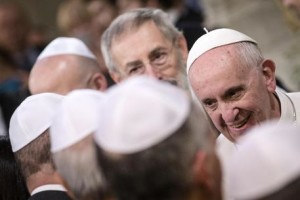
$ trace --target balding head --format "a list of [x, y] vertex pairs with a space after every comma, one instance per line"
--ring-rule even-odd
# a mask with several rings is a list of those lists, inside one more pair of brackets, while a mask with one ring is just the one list
[[86, 57], [77, 55], [67, 54], [60, 55], [56, 55], [39, 59], [34, 65], [29, 77], [29, 89], [32, 94], [47, 92], [52, 92], [61, 94], [65, 94], [75, 89], [86, 88], [101, 90], [102, 91], [106, 89], [107, 85], [105, 78], [101, 72], [99, 65], [96, 60]]

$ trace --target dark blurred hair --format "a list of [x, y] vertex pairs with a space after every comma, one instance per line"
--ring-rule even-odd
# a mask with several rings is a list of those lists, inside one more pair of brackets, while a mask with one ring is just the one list
[[14, 69], [17, 69], [17, 65], [14, 60], [12, 56], [9, 51], [0, 45], [0, 69], [4, 67], [10, 67]]
[[24, 147], [14, 153], [16, 160], [20, 167], [22, 173], [25, 179], [25, 180], [30, 176], [40, 171], [43, 164], [48, 164], [53, 168], [50, 170], [54, 170], [54, 165], [51, 154], [50, 149], [49, 129], [46, 130], [46, 131], [39, 136]]
[[14, 156], [8, 136], [0, 136], [0, 199], [3, 200], [27, 200], [29, 196], [29, 194], [24, 180], [14, 158]]

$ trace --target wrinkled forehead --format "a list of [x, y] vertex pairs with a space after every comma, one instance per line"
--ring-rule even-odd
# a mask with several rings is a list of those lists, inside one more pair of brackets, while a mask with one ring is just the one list
[[[114, 41], [118, 41], [119, 39], [131, 34], [137, 31], [143, 27], [146, 26], [154, 25], [154, 27], [157, 27], [153, 20], [152, 19], [142, 20], [137, 21], [131, 20], [133, 21], [128, 21], [124, 22], [121, 26], [117, 27], [114, 34], [112, 35], [114, 35], [112, 39], [112, 44]], [[151, 28], [150, 26], [149, 29]], [[157, 29], [159, 30], [158, 27]]]

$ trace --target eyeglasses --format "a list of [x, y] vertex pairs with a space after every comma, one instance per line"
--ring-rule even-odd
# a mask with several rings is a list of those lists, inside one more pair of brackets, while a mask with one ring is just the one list
[[[151, 51], [149, 55], [148, 56], [148, 61], [147, 61], [153, 70], [158, 71], [163, 71], [173, 66], [168, 64], [170, 59], [172, 56], [174, 48], [174, 47], [173, 43], [170, 48], [164, 48], [160, 47]], [[147, 69], [146, 68], [146, 64], [141, 60], [137, 60], [126, 65], [125, 73], [127, 76], [136, 75], [140, 75], [145, 73]]]

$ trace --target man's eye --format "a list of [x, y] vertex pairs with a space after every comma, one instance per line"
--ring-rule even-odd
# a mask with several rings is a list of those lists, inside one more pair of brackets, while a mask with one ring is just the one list
[[238, 91], [233, 91], [229, 93], [228, 92], [228, 97], [231, 99], [235, 99], [240, 97], [242, 93], [242, 91], [240, 90]]
[[167, 54], [163, 52], [158, 52], [160, 53], [155, 54], [152, 59], [152, 61], [153, 63], [158, 65], [160, 64], [164, 64], [165, 60], [166, 62]]
[[141, 66], [134, 66], [136, 67], [131, 67], [129, 70], [129, 74], [131, 75], [138, 74], [142, 72], [142, 68], [144, 67]]
[[211, 109], [215, 109], [217, 105], [217, 102], [214, 100], [205, 100], [204, 102], [203, 100], [203, 105], [207, 108]]

